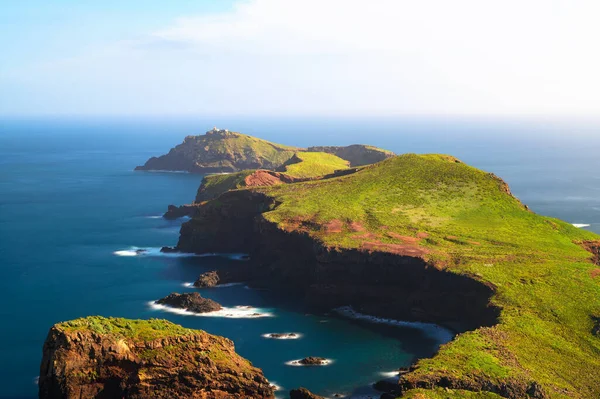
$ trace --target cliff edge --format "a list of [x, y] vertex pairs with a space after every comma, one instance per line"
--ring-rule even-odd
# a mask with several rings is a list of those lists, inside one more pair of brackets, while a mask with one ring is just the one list
[[39, 395], [40, 399], [137, 398], [156, 398], [173, 399], [196, 398], [200, 399], [253, 398], [274, 398], [273, 390], [261, 372], [248, 361], [235, 353], [234, 346], [230, 340], [198, 330], [187, 329], [164, 320], [131, 320], [119, 318], [89, 317], [53, 325], [44, 344], [39, 383]]

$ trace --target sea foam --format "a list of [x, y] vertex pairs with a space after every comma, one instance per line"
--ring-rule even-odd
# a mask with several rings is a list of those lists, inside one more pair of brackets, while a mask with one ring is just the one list
[[127, 249], [118, 250], [113, 252], [114, 255], [124, 257], [133, 257], [137, 256], [144, 257], [167, 257], [171, 258], [190, 257], [222, 257], [234, 260], [244, 261], [249, 259], [247, 254], [237, 253], [211, 253], [199, 254], [179, 252], [161, 252], [161, 248], [157, 247], [148, 247], [144, 248], [132, 246]]
[[150, 301], [149, 305], [152, 309], [157, 310], [164, 311], [181, 315], [186, 316], [214, 317], [229, 318], [255, 318], [274, 317], [273, 313], [269, 312], [264, 309], [247, 306], [224, 307], [220, 310], [211, 312], [201, 313], [197, 313], [156, 303], [155, 301]]
[[582, 224], [574, 223], [573, 226], [579, 228], [583, 228], [592, 226], [589, 224]]
[[[302, 334], [298, 333], [267, 333], [260, 335], [264, 338], [270, 339], [287, 340], [291, 340], [298, 339], [302, 337]], [[273, 336], [273, 334], [285, 334], [282, 336]], [[295, 334], [294, 336], [284, 335], [286, 334]]]
[[332, 359], [325, 359], [322, 364], [316, 365], [306, 365], [299, 362], [303, 359], [295, 359], [297, 360], [292, 360], [284, 363], [289, 366], [304, 367], [322, 367], [330, 365], [335, 361]]
[[433, 323], [417, 322], [413, 322], [390, 319], [382, 318], [368, 315], [357, 312], [349, 306], [346, 306], [334, 309], [335, 312], [343, 316], [358, 320], [362, 320], [374, 323], [393, 325], [395, 326], [412, 328], [421, 330], [428, 336], [434, 339], [441, 344], [451, 341], [454, 337], [454, 334], [449, 330]]

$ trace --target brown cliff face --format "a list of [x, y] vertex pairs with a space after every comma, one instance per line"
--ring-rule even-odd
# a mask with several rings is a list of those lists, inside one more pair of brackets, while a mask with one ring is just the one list
[[[190, 398], [214, 399], [237, 398], [273, 398], [273, 390], [260, 370], [235, 353], [233, 343], [227, 339], [196, 330], [189, 330], [161, 320], [138, 321], [93, 317], [55, 325], [52, 327], [44, 344], [39, 383], [39, 397], [43, 399], [68, 398], [163, 398], [167, 399]], [[79, 323], [79, 327], [72, 328], [70, 323]], [[137, 329], [141, 331], [137, 336], [131, 333]]]
[[307, 304], [327, 310], [342, 306], [351, 306], [357, 311], [375, 316], [397, 319], [441, 323], [459, 330], [467, 330], [495, 324], [500, 310], [488, 304], [494, 288], [483, 284], [468, 276], [463, 276], [440, 270], [427, 262], [421, 257], [386, 252], [376, 249], [339, 249], [326, 247], [299, 229], [286, 232], [260, 215], [275, 206], [271, 199], [260, 193], [249, 191], [228, 192], [219, 198], [218, 206], [209, 205], [202, 208], [195, 218], [183, 224], [177, 249], [186, 252], [247, 252], [252, 258], [253, 279], [260, 284], [286, 286], [287, 290], [304, 299]]

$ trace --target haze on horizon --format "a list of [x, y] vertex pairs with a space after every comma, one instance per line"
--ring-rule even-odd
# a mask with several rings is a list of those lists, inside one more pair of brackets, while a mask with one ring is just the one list
[[16, 1], [0, 0], [0, 47], [0, 115], [257, 115], [280, 116], [483, 115], [600, 116], [600, 54], [598, 50], [600, 3], [594, 0], [507, 0], [499, 2], [476, 0], [432, 0], [410, 1], [388, 0], [254, 0], [242, 1], [218, 0], [165, 2], [158, 0], [107, 1], [90, 3], [71, 0], [48, 2], [44, 0]]

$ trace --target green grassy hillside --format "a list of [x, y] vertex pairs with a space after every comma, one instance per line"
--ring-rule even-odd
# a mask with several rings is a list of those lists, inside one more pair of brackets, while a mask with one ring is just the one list
[[[499, 324], [459, 335], [454, 341], [442, 347], [435, 357], [418, 361], [420, 366], [406, 378], [426, 382], [442, 376], [463, 381], [490, 381], [500, 384], [512, 381], [540, 383], [551, 398], [600, 398], [600, 337], [592, 333], [595, 317], [600, 316], [600, 269], [591, 262], [591, 254], [580, 245], [585, 241], [597, 241], [600, 237], [559, 220], [534, 214], [512, 196], [505, 183], [495, 176], [467, 165], [449, 156], [409, 154], [389, 159], [344, 177], [254, 189], [275, 198], [280, 205], [263, 216], [286, 230], [302, 229], [332, 247], [373, 249], [394, 252], [421, 248], [424, 257], [438, 268], [454, 273], [468, 275], [496, 289], [491, 302], [502, 309]], [[465, 397], [458, 394], [424, 390], [411, 392], [408, 397], [418, 398]]]
[[278, 170], [280, 170], [291, 176], [299, 178], [309, 178], [322, 176], [333, 173], [337, 170], [345, 169], [349, 167], [349, 162], [334, 155], [322, 152], [298, 152]]

